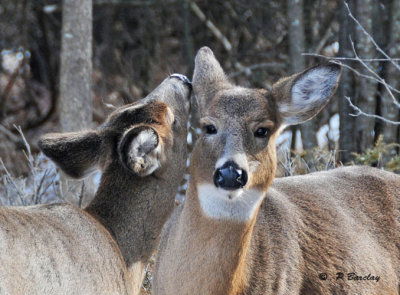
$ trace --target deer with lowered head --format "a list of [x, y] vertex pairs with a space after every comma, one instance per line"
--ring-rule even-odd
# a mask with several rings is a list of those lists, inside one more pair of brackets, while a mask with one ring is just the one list
[[114, 111], [97, 130], [45, 135], [39, 142], [40, 149], [49, 157], [67, 174], [80, 179], [98, 166], [102, 171], [101, 182], [93, 201], [84, 210], [69, 204], [59, 204], [24, 207], [0, 207], [0, 294], [97, 294], [139, 294], [145, 266], [156, 247], [161, 229], [174, 207], [174, 201], [178, 186], [183, 177], [186, 163], [186, 152], [187, 122], [190, 105], [190, 82], [183, 75], [173, 74], [145, 98], [136, 103], [126, 105]]
[[191, 157], [189, 185], [184, 206], [175, 211], [164, 227], [159, 247], [153, 286], [154, 295], [175, 294], [230, 294], [279, 294], [302, 295], [323, 294], [392, 295], [399, 294], [400, 271], [400, 176], [370, 167], [349, 167], [274, 180], [277, 165], [275, 140], [283, 126], [302, 123], [313, 117], [325, 106], [336, 89], [340, 75], [340, 67], [333, 64], [319, 65], [278, 81], [271, 90], [242, 88], [229, 82], [220, 65], [209, 48], [201, 48], [196, 56], [193, 80], [193, 93], [198, 101], [203, 132], [196, 143]]

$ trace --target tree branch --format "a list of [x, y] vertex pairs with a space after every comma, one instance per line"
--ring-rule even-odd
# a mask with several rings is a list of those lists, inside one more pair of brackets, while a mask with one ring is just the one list
[[243, 67], [238, 71], [232, 73], [228, 75], [229, 78], [233, 78], [242, 74], [250, 75], [252, 71], [257, 69], [273, 67], [276, 68], [285, 68], [285, 64], [281, 63], [271, 62], [265, 62], [267, 63], [262, 63], [251, 65], [252, 66]]
[[[329, 60], [334, 60], [353, 61], [357, 61], [357, 59], [353, 57], [338, 57], [326, 56], [321, 54], [313, 53], [302, 53], [302, 55], [306, 56], [310, 56], [323, 58]], [[360, 60], [367, 62], [381, 61], [386, 62], [384, 61], [389, 62], [392, 60], [395, 61], [400, 61], [400, 58], [376, 58], [368, 59], [360, 58]]]
[[214, 25], [212, 21], [208, 19], [195, 2], [190, 2], [190, 8], [195, 15], [203, 22], [212, 33], [223, 45], [226, 51], [230, 52], [232, 48], [232, 46], [228, 39], [224, 36], [220, 30]]
[[346, 7], [349, 14], [349, 16], [357, 25], [368, 38], [378, 51], [384, 56], [394, 65], [396, 69], [400, 71], [400, 66], [391, 59], [390, 56], [385, 53], [379, 46], [375, 41], [372, 36], [368, 33], [358, 20], [354, 17], [351, 11], [347, 2], [345, 1], [344, 3]]
[[345, 96], [346, 100], [350, 103], [349, 104], [353, 109], [353, 110], [357, 112], [354, 114], [348, 114], [351, 116], [356, 117], [361, 115], [372, 118], [378, 119], [390, 124], [399, 125], [400, 125], [400, 122], [390, 120], [378, 115], [370, 114], [368, 114], [364, 112], [358, 107], [353, 104], [350, 98], [350, 97]]

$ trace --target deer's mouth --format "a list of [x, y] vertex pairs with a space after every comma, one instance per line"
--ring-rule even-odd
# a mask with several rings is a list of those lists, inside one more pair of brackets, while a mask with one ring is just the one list
[[234, 191], [230, 191], [219, 188], [210, 183], [202, 183], [198, 185], [197, 190], [201, 208], [205, 216], [215, 219], [225, 219], [241, 221], [247, 221], [256, 211], [263, 198], [263, 192], [256, 189], [246, 189], [242, 188]]
[[228, 199], [233, 201], [234, 200], [241, 197], [244, 191], [245, 190], [241, 188], [233, 191], [228, 191], [227, 193], [227, 197]]

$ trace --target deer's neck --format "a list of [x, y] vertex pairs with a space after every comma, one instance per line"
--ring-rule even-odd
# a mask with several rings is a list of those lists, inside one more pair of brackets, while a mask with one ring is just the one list
[[170, 185], [171, 180], [170, 177], [174, 177], [173, 173], [166, 179], [162, 179], [151, 176], [141, 178], [131, 174], [117, 163], [111, 163], [105, 170], [98, 190], [94, 199], [85, 210], [91, 214], [103, 224], [110, 232], [117, 242], [128, 268], [138, 268], [138, 263], [144, 266], [152, 254], [156, 246], [163, 225], [172, 211], [174, 206], [174, 200], [177, 188]]
[[[189, 290], [181, 290], [181, 294], [240, 294], [247, 286], [247, 274], [251, 239], [259, 204], [252, 213], [252, 217], [246, 220], [242, 219], [243, 215], [239, 210], [239, 220], [230, 220], [224, 217], [209, 216], [202, 206], [200, 192], [198, 187], [190, 186], [185, 205], [180, 217], [173, 241], [174, 245], [168, 246], [180, 256], [174, 263], [176, 267], [171, 273], [180, 280], [185, 280], [183, 284]], [[218, 198], [218, 196], [209, 195], [210, 198]], [[219, 210], [215, 210], [207, 213], [215, 213]], [[188, 242], [182, 242], [185, 238]]]

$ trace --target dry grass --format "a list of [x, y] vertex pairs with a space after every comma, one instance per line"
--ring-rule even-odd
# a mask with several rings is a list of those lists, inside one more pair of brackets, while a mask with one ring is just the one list
[[24, 153], [25, 159], [24, 164], [29, 172], [26, 176], [16, 176], [11, 173], [2, 159], [0, 157], [0, 205], [6, 206], [27, 205], [32, 205], [46, 203], [51, 203], [64, 202], [60, 188], [60, 175], [58, 170], [54, 164], [41, 154], [33, 156], [30, 145], [26, 140], [20, 128], [17, 128], [20, 134], [24, 147]]
[[317, 171], [321, 171], [333, 169], [342, 165], [337, 159], [337, 150], [329, 151], [317, 148], [299, 153], [292, 152], [289, 150], [282, 150], [278, 151], [278, 165], [276, 177], [282, 177], [298, 175], [302, 175]]

